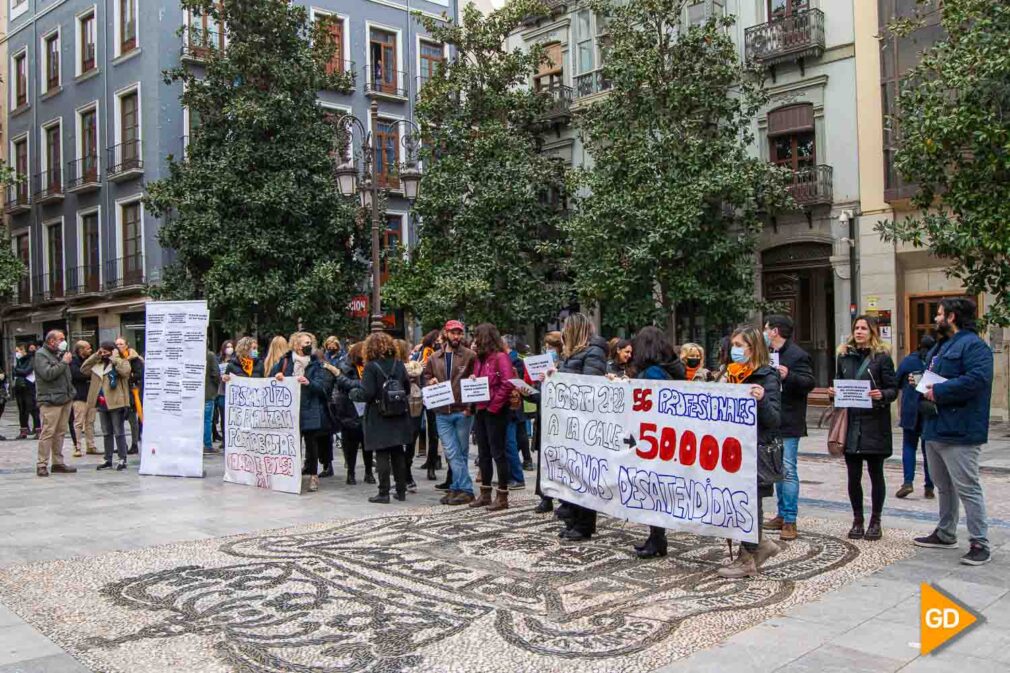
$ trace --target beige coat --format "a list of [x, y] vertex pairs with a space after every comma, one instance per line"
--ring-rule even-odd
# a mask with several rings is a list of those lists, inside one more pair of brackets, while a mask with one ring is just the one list
[[[97, 402], [99, 391], [104, 388], [107, 409], [112, 410], [127, 407], [131, 404], [129, 382], [131, 367], [129, 360], [121, 358], [118, 352], [113, 353], [108, 368], [101, 360], [100, 353], [96, 352], [81, 365], [81, 373], [91, 377], [87, 402], [89, 408], [97, 407]], [[117, 376], [117, 384], [114, 389], [109, 386], [108, 377], [108, 371], [110, 367], [115, 369]]]

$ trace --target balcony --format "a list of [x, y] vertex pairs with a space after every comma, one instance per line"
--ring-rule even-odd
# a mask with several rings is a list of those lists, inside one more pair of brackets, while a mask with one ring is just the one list
[[553, 85], [541, 89], [540, 93], [549, 95], [551, 99], [550, 107], [546, 110], [542, 118], [546, 122], [551, 122], [561, 124], [567, 123], [571, 118], [571, 106], [574, 92], [572, 87], [558, 84], [551, 84]]
[[62, 300], [64, 296], [64, 281], [62, 269], [56, 269], [44, 274], [37, 274], [32, 278], [33, 296], [34, 303]]
[[31, 285], [30, 278], [26, 272], [18, 282], [14, 292], [13, 301], [14, 305], [27, 305], [31, 303]]
[[356, 82], [355, 61], [344, 60], [342, 61], [332, 61], [326, 65], [326, 74], [331, 77], [340, 78], [327, 88], [338, 93], [349, 94], [355, 92]]
[[523, 17], [522, 24], [527, 27], [536, 25], [540, 19], [547, 17], [552, 18], [559, 16], [566, 13], [568, 5], [571, 4], [571, 0], [540, 0], [547, 11], [543, 14], [533, 14]]
[[202, 62], [214, 51], [223, 49], [223, 34], [219, 31], [211, 30], [196, 26], [189, 26], [185, 32], [181, 52], [181, 57], [183, 61]]
[[14, 215], [30, 211], [29, 189], [27, 182], [22, 179], [22, 181], [6, 186], [5, 205], [4, 209], [7, 214]]
[[69, 193], [84, 193], [97, 190], [101, 187], [98, 155], [92, 154], [77, 160], [68, 162], [68, 178], [66, 188]]
[[365, 94], [370, 97], [383, 98], [393, 100], [406, 100], [408, 95], [406, 85], [407, 80], [406, 73], [399, 71], [383, 71], [381, 64], [372, 65], [371, 73], [367, 68], [365, 72]]
[[119, 182], [141, 176], [143, 172], [142, 145], [140, 139], [125, 142], [109, 148], [108, 179], [113, 182]]
[[144, 264], [143, 254], [138, 253], [133, 255], [106, 261], [104, 269], [104, 290], [113, 291], [139, 287], [145, 285]]
[[59, 203], [64, 200], [64, 195], [62, 175], [62, 171], [60, 166], [35, 175], [33, 182], [34, 187], [31, 202], [43, 205]]
[[821, 205], [826, 205], [830, 206], [833, 202], [833, 167], [825, 165], [820, 165], [815, 167], [805, 168], [794, 171], [792, 184], [788, 186], [788, 191], [799, 206], [806, 208]]
[[97, 293], [100, 291], [100, 282], [99, 265], [95, 262], [94, 264], [75, 267], [67, 269], [67, 278], [66, 297], [74, 297]]
[[610, 90], [612, 85], [611, 81], [604, 77], [602, 68], [579, 75], [574, 78], [574, 88], [576, 98], [582, 98], [594, 95]]
[[824, 13], [817, 8], [803, 11], [746, 29], [745, 34], [745, 50], [746, 58], [766, 66], [773, 66], [779, 63], [801, 61], [808, 57], [819, 57], [825, 49]]

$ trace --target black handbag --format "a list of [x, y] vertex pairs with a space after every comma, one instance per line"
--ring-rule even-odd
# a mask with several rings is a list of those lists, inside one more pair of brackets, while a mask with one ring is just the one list
[[759, 442], [757, 448], [757, 469], [758, 485], [763, 488], [784, 480], [784, 443], [780, 437], [775, 437], [771, 442], [763, 443]]

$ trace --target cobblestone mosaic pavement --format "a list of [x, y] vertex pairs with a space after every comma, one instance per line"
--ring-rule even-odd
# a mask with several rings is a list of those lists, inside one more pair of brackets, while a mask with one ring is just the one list
[[730, 582], [715, 577], [714, 568], [727, 561], [725, 540], [671, 534], [668, 558], [643, 563], [632, 556], [632, 544], [644, 536], [642, 527], [601, 520], [600, 535], [588, 544], [560, 543], [554, 519], [532, 513], [532, 500], [502, 513], [432, 507], [384, 517], [298, 527], [264, 533], [12, 567], [0, 572], [0, 600], [94, 671], [140, 673], [168, 670], [265, 673], [288, 671], [393, 673], [403, 671], [498, 671], [502, 673], [556, 670], [561, 661], [582, 672], [648, 671], [664, 665], [909, 555], [909, 534], [892, 530], [883, 541], [853, 543], [844, 538], [844, 523], [806, 519], [803, 536], [785, 547], [757, 579]]

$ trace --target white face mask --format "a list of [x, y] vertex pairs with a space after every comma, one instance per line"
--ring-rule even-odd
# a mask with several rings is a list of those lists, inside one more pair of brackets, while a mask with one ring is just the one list
[[229, 347], [225, 349], [225, 355], [231, 357], [234, 353], [234, 349], [235, 348]]
[[67, 351], [68, 347], [68, 342], [64, 340], [59, 342], [58, 346], [59, 352], [63, 352]]

